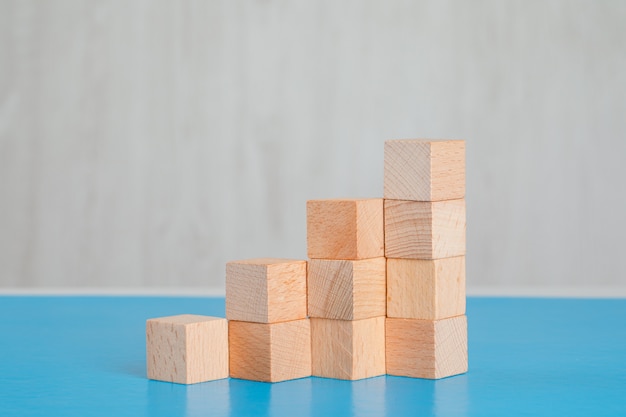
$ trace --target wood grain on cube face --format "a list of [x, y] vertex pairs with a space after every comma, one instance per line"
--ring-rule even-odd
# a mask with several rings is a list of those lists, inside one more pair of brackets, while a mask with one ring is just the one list
[[310, 319], [304, 319], [289, 322], [274, 324], [272, 330], [271, 346], [272, 364], [272, 380], [275, 382], [311, 376], [311, 344]]
[[157, 321], [160, 319], [152, 319], [147, 321], [146, 326], [147, 366], [147, 375], [149, 379], [181, 383], [187, 383], [187, 376], [185, 358], [186, 353], [185, 338], [185, 331], [184, 326], [169, 322]]
[[384, 214], [383, 199], [367, 199], [357, 201], [357, 226], [356, 230], [357, 236], [357, 259], [366, 259], [384, 256]]
[[285, 262], [276, 262], [268, 265], [268, 322], [272, 323], [282, 321], [286, 321], [302, 319], [307, 317], [307, 261], [287, 261]]
[[268, 319], [268, 303], [267, 266], [264, 264], [256, 264], [245, 261], [233, 261], [226, 264], [226, 318], [230, 320], [235, 320], [261, 322], [266, 322]]
[[437, 379], [459, 374], [466, 372], [468, 367], [467, 342], [467, 320], [465, 315], [439, 320], [426, 320], [391, 318], [386, 318], [386, 372], [390, 375], [432, 379]]
[[357, 258], [356, 202], [351, 200], [313, 200], [307, 202], [307, 235], [308, 257], [312, 259], [316, 258], [333, 259], [353, 259]]
[[300, 319], [306, 317], [306, 277], [307, 265], [306, 261], [298, 260], [266, 258], [245, 260], [229, 262], [226, 267], [226, 317], [231, 320], [267, 323]]
[[385, 315], [386, 274], [385, 276], [386, 264], [384, 257], [359, 260], [330, 260], [314, 259], [309, 261], [308, 282], [308, 296], [309, 316], [314, 317], [348, 320], [354, 320]]
[[301, 319], [292, 321], [269, 324], [233, 321], [229, 321], [230, 363], [230, 377], [243, 379], [267, 382], [278, 382], [286, 380], [306, 377], [311, 375], [311, 350], [310, 327], [309, 319]]
[[431, 320], [457, 316], [465, 314], [466, 302], [465, 279], [465, 256], [431, 260], [399, 259], [387, 259], [387, 316], [399, 318], [429, 319]]
[[338, 199], [334, 200], [312, 200], [307, 202], [307, 247], [308, 257], [312, 259], [363, 259], [384, 256], [383, 206], [382, 199]]
[[341, 379], [353, 379], [353, 326], [351, 321], [315, 318], [311, 318], [312, 356], [312, 375], [323, 377]]
[[436, 201], [456, 199], [463, 199], [465, 196], [465, 141], [461, 140], [444, 140], [431, 142], [431, 201]]
[[147, 368], [148, 378], [158, 380], [188, 384], [224, 378], [228, 377], [228, 329], [226, 320], [222, 318], [192, 315], [180, 315], [167, 317], [151, 319], [146, 322], [146, 340]]
[[322, 377], [351, 380], [362, 379], [385, 374], [385, 317], [375, 317], [367, 319], [350, 321], [316, 318], [311, 318], [312, 370], [312, 375]]
[[353, 267], [353, 320], [357, 320], [386, 315], [386, 259], [382, 257], [363, 260], [354, 262]]
[[392, 140], [384, 142], [384, 197], [388, 199], [431, 201], [430, 182], [430, 145], [428, 141], [412, 140]]
[[353, 321], [353, 355], [354, 359], [353, 372], [353, 379], [360, 379], [383, 375], [386, 373], [385, 358], [385, 316]]
[[228, 322], [229, 328], [230, 372], [230, 376], [234, 378], [271, 382], [271, 348], [270, 325], [261, 323], [254, 323], [231, 320]]
[[465, 223], [465, 200], [451, 200], [435, 202], [425, 202], [394, 200], [385, 200], [385, 253], [388, 258], [433, 259], [465, 255], [466, 228]]
[[465, 142], [461, 140], [417, 140], [391, 140], [385, 142], [384, 153], [384, 198], [389, 199], [420, 201], [436, 201], [465, 198]]
[[189, 383], [194, 383], [223, 378], [227, 378], [229, 372], [228, 365], [228, 329], [227, 320], [222, 318], [215, 318], [210, 322], [197, 322], [186, 326], [187, 362], [187, 374]]
[[309, 261], [308, 278], [308, 313], [310, 317], [331, 318], [342, 318], [345, 320], [351, 320], [353, 315], [353, 266], [352, 261], [346, 260], [335, 260], [313, 259]]

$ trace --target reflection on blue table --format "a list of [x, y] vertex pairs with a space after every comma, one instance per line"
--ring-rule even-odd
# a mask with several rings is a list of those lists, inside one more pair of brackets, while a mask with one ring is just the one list
[[234, 379], [216, 381], [188, 386], [151, 381], [148, 388], [148, 415], [173, 415], [204, 416], [209, 410], [211, 416], [270, 416], [291, 415], [300, 417], [346, 415], [398, 416], [405, 415], [436, 415], [441, 416], [466, 415], [468, 410], [467, 391], [467, 376], [463, 376], [434, 382], [396, 377], [380, 377], [352, 382], [318, 378], [307, 378], [279, 384], [266, 384]]

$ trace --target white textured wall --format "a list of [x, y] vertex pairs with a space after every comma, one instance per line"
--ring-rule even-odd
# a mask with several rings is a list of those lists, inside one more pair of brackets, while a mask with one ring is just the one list
[[419, 137], [465, 138], [468, 142], [468, 285], [617, 285], [625, 283], [626, 184], [626, 2], [618, 1], [286, 1], [0, 1], [0, 286], [222, 286], [226, 260], [260, 256], [305, 257], [305, 200], [329, 197], [382, 196], [383, 140], [390, 138]]

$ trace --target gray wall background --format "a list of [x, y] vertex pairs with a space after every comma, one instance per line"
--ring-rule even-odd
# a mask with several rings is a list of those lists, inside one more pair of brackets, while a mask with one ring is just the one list
[[626, 2], [618, 1], [242, 1], [0, 1], [0, 287], [223, 287], [225, 261], [260, 256], [305, 258], [305, 201], [316, 198], [381, 196], [384, 139], [420, 137], [467, 139], [468, 286], [616, 286], [625, 284], [626, 188]]

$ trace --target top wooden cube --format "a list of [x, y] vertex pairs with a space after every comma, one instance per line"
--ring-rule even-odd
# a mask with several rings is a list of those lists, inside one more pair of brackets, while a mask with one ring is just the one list
[[390, 140], [385, 142], [384, 153], [384, 198], [388, 199], [422, 201], [436, 201], [465, 198], [465, 141], [461, 140]]
[[353, 260], [380, 257], [384, 256], [384, 242], [383, 199], [331, 199], [327, 200], [312, 200], [307, 202], [307, 237], [308, 257], [312, 259], [330, 259]]
[[307, 270], [307, 262], [299, 260], [262, 258], [228, 262], [226, 266], [226, 319], [262, 323], [273, 323], [301, 319], [307, 317], [307, 294], [306, 290]]

